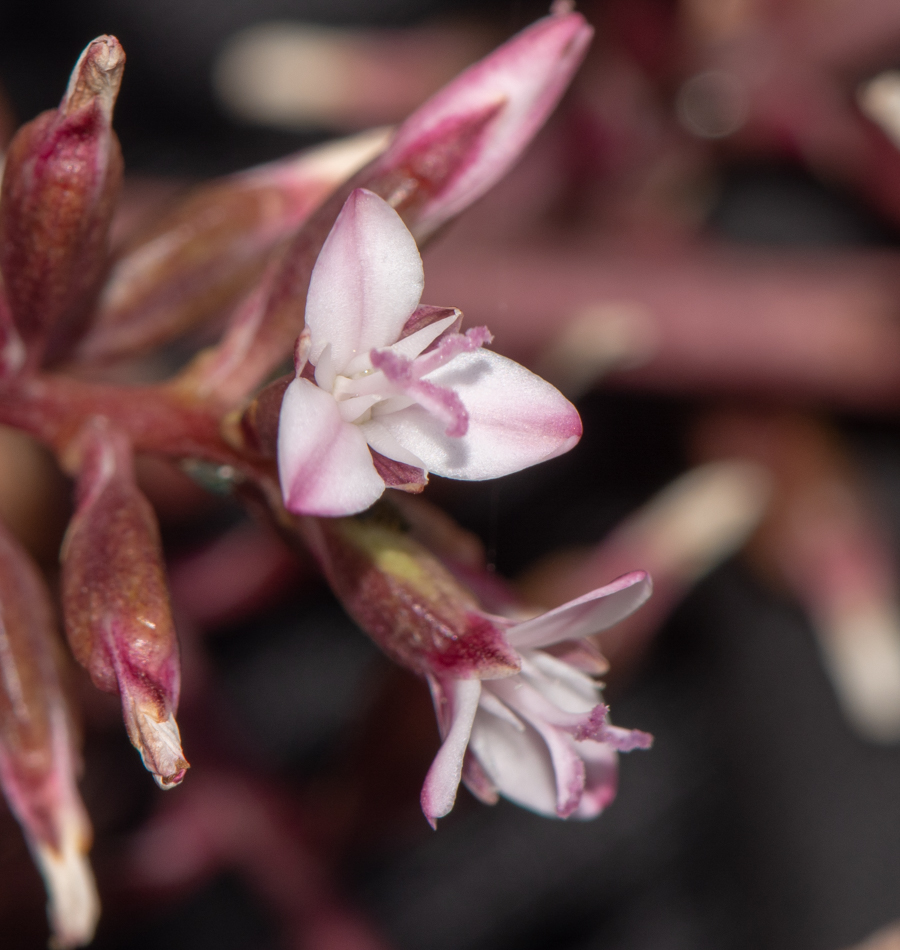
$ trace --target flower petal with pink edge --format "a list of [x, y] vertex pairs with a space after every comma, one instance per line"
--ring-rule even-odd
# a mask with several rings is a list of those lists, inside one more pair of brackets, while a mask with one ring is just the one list
[[285, 505], [292, 513], [327, 516], [344, 516], [364, 510], [380, 497], [386, 487], [375, 469], [364, 435], [359, 426], [344, 422], [337, 403], [330, 393], [303, 378], [292, 381], [283, 398], [278, 434], [278, 466]]
[[437, 819], [445, 816], [452, 810], [461, 778], [463, 763], [481, 693], [481, 682], [476, 679], [463, 679], [441, 684], [431, 680], [430, 684], [438, 718], [444, 740], [426, 776], [420, 798], [422, 810], [432, 827], [436, 828]]
[[487, 776], [501, 795], [517, 804], [543, 815], [552, 816], [557, 815], [557, 794], [554, 768], [547, 746], [536, 730], [529, 726], [522, 730], [517, 729], [507, 722], [485, 712], [479, 710], [472, 729], [470, 748]]
[[395, 343], [420, 299], [424, 284], [422, 263], [414, 239], [397, 214], [383, 199], [364, 189], [357, 189], [348, 198], [320, 252], [311, 277], [305, 319], [312, 338], [311, 362], [315, 363], [326, 343], [332, 343], [331, 357], [336, 372], [342, 373], [354, 356]]
[[530, 620], [512, 626], [508, 632], [508, 640], [518, 650], [537, 648], [568, 639], [582, 638], [612, 626], [629, 615], [646, 601], [652, 592], [652, 581], [645, 571], [637, 571], [625, 575], [603, 587]]
[[582, 431], [581, 420], [574, 406], [551, 385], [518, 364], [490, 350], [479, 349], [458, 354], [452, 361], [424, 377], [426, 381], [458, 394], [468, 414], [468, 426], [465, 435], [457, 437], [447, 435], [447, 423], [418, 405], [392, 412], [380, 412], [380, 405], [373, 408], [373, 417], [387, 428], [401, 445], [421, 459], [429, 471], [441, 476], [465, 480], [483, 480], [509, 474], [567, 452], [579, 441]]
[[469, 68], [405, 121], [375, 167], [401, 165], [426, 149], [430, 140], [439, 139], [445, 127], [461, 118], [478, 114], [494, 104], [498, 107], [456, 175], [418, 209], [415, 230], [420, 237], [430, 233], [483, 194], [506, 173], [555, 106], [582, 59], [594, 32], [582, 16], [561, 6], [550, 15], [538, 21], [488, 57]]

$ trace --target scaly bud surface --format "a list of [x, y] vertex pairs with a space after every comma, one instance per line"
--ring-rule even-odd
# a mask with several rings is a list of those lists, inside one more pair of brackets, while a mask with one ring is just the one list
[[132, 453], [128, 439], [99, 418], [86, 425], [78, 446], [78, 505], [62, 547], [63, 601], [68, 638], [77, 660], [88, 670], [95, 685], [102, 690], [120, 694], [128, 736], [162, 789], [181, 783], [188, 765], [181, 750], [180, 734], [175, 720], [180, 688], [179, 650], [172, 618], [155, 513], [135, 482]]
[[126, 56], [116, 38], [104, 35], [90, 43], [76, 65], [59, 109], [46, 111], [18, 131], [9, 148], [0, 198], [0, 265], [13, 318], [28, 349], [28, 362], [37, 366], [48, 346], [52, 349], [51, 336], [70, 336], [84, 316], [105, 267], [107, 232], [122, 175], [122, 161], [117, 139], [111, 127], [112, 110], [121, 80]]
[[48, 913], [56, 947], [65, 948], [86, 944], [92, 939], [99, 912], [99, 899], [87, 855], [91, 842], [92, 830], [76, 786], [76, 773], [80, 765], [59, 673], [60, 650], [48, 594], [38, 570], [4, 526], [0, 525], [0, 783], [7, 801], [23, 829], [34, 858], [44, 878], [48, 896]]

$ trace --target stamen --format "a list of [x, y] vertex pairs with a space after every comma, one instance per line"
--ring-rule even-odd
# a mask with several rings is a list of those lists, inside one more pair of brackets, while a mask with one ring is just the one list
[[450, 334], [442, 338], [435, 349], [415, 359], [415, 375], [419, 378], [445, 365], [461, 353], [474, 351], [484, 345], [493, 341], [493, 337], [486, 326], [470, 328], [465, 334]]
[[455, 437], [461, 437], [467, 432], [469, 416], [464, 406], [456, 392], [419, 378], [418, 367], [419, 359], [414, 362], [389, 350], [378, 351], [373, 349], [370, 355], [373, 367], [382, 371], [385, 377], [405, 394], [413, 398], [425, 409], [435, 415], [447, 424], [446, 434]]

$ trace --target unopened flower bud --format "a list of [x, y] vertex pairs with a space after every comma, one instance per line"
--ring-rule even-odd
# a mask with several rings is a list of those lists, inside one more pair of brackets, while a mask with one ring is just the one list
[[[487, 192], [509, 170], [550, 115], [580, 65], [594, 32], [582, 16], [563, 3], [555, 5], [550, 15], [533, 24], [453, 80], [412, 115], [400, 127], [389, 148], [373, 164], [366, 187], [382, 195], [400, 210], [405, 203], [416, 209], [403, 216], [420, 242]], [[384, 193], [378, 184], [398, 183], [405, 182], [393, 196]], [[400, 193], [413, 189], [420, 193], [414, 196]]]
[[88, 424], [80, 438], [78, 466], [78, 505], [62, 547], [63, 601], [68, 638], [77, 660], [88, 670], [96, 687], [120, 695], [128, 735], [160, 787], [169, 788], [181, 782], [187, 768], [175, 719], [180, 689], [179, 649], [171, 614], [157, 523], [152, 507], [136, 485], [131, 448], [125, 437], [97, 418]]
[[380, 129], [324, 145], [196, 188], [129, 246], [112, 268], [90, 330], [78, 347], [80, 357], [89, 360], [106, 360], [137, 351], [170, 339], [224, 310], [258, 278], [268, 255], [295, 232], [331, 191], [379, 153], [387, 142], [388, 130]]
[[87, 853], [91, 845], [92, 830], [76, 786], [76, 774], [80, 766], [68, 709], [60, 682], [60, 649], [48, 593], [38, 570], [4, 526], [0, 525], [0, 783], [7, 801], [23, 829], [34, 859], [44, 878], [48, 896], [48, 912], [55, 946], [65, 948], [86, 944], [92, 939], [99, 912], [99, 903]]
[[123, 168], [118, 142], [111, 128], [112, 113], [126, 58], [116, 38], [104, 35], [90, 43], [74, 68], [68, 88], [58, 109], [46, 111], [20, 129], [11, 143], [7, 157], [0, 200], [0, 264], [12, 316], [29, 352], [29, 363], [39, 363], [52, 333], [61, 338], [69, 336], [84, 317], [105, 265], [107, 232]]

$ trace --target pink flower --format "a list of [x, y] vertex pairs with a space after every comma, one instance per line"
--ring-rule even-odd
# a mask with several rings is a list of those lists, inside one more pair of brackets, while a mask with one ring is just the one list
[[428, 472], [457, 479], [480, 480], [506, 475], [570, 450], [583, 431], [577, 411], [556, 389], [516, 363], [482, 347], [492, 339], [485, 327], [459, 333], [460, 312], [449, 308], [419, 307], [425, 277], [415, 241], [395, 211], [374, 193], [359, 188], [350, 195], [322, 249], [312, 274], [306, 306], [306, 328], [298, 346], [309, 359], [298, 359], [298, 375], [285, 392], [279, 423], [278, 465], [286, 508], [297, 514], [340, 516], [360, 512], [378, 500], [387, 484], [421, 487]]
[[606, 586], [530, 620], [517, 623], [492, 617], [507, 626], [506, 639], [520, 654], [521, 672], [501, 679], [454, 678], [433, 674], [428, 677], [443, 743], [426, 777], [421, 796], [422, 808], [432, 826], [452, 809], [460, 779], [481, 800], [494, 804], [499, 794], [542, 815], [586, 819], [595, 817], [615, 798], [617, 779], [617, 752], [650, 747], [653, 738], [648, 733], [611, 726], [607, 707], [601, 702], [599, 686], [589, 673], [604, 672], [604, 659], [581, 638], [613, 625], [639, 607], [649, 596], [653, 585], [645, 572], [632, 572]]

